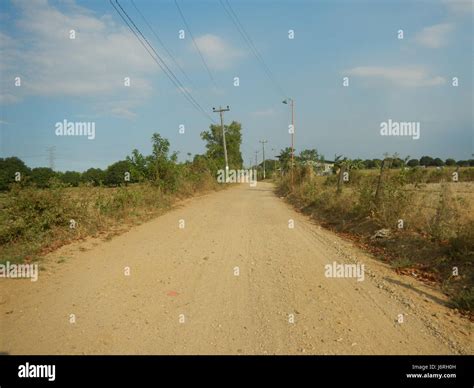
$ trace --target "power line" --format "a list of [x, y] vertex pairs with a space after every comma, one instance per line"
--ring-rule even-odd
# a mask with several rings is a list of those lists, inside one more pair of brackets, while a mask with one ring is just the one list
[[203, 55], [196, 42], [182, 11], [177, 1], [178, 0], [174, 0], [174, 2], [180, 15], [187, 30], [191, 37], [194, 46], [198, 52], [201, 59], [208, 73], [211, 80], [217, 88], [217, 86], [215, 80], [205, 60]]
[[242, 37], [244, 41], [249, 47], [251, 51], [255, 57], [262, 67], [264, 71], [270, 80], [273, 84], [276, 90], [284, 97], [288, 96], [287, 95], [276, 79], [273, 73], [265, 62], [262, 56], [254, 44], [252, 39], [243, 26], [239, 18], [233, 9], [228, 0], [226, 0], [227, 5], [221, 0], [220, 3], [227, 14], [235, 26]]
[[147, 20], [143, 14], [138, 8], [133, 0], [131, 0], [131, 2], [133, 6], [139, 14], [143, 20], [155, 37], [160, 44], [171, 59], [184, 76], [191, 85], [193, 85], [193, 83], [184, 70], [177, 60], [174, 57], [170, 51], [155, 31]]
[[[136, 25], [131, 18], [123, 8], [117, 0], [116, 1], [117, 4], [141, 36], [148, 45], [153, 51], [158, 58], [164, 66], [167, 69], [165, 70], [161, 64], [157, 62], [160, 67], [170, 79], [178, 88], [189, 101], [209, 119], [214, 122], [212, 118], [202, 107], [194, 98], [191, 94], [183, 85], [166, 63], [156, 51], [141, 31]], [[166, 71], [166, 70], [171, 74], [171, 77]], [[130, 27], [127, 22], [128, 27]], [[143, 44], [141, 40], [139, 41]]]
[[[210, 116], [186, 89], [180, 81], [163, 60], [153, 47], [120, 4], [117, 0], [115, 1], [127, 18], [124, 17], [117, 7], [113, 4], [112, 0], [108, 0], [122, 19], [151, 57], [159, 66], [165, 74], [178, 89], [183, 95], [193, 106], [196, 109], [206, 116], [210, 120], [215, 123], [214, 119]], [[156, 57], [153, 55], [147, 45], [151, 48], [151, 50], [155, 53]], [[146, 43], [146, 44], [140, 39], [140, 35]], [[134, 28], [129, 24], [131, 23]], [[128, 19], [130, 23], [126, 20]], [[134, 27], [136, 30], [135, 32]]]

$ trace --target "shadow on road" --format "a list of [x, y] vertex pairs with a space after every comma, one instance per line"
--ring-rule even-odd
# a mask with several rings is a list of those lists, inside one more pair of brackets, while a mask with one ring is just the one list
[[413, 286], [409, 284], [404, 283], [401, 281], [385, 277], [384, 278], [385, 280], [393, 284], [404, 287], [413, 291], [441, 305], [448, 307], [452, 307], [448, 302], [441, 299], [424, 291], [420, 290]]

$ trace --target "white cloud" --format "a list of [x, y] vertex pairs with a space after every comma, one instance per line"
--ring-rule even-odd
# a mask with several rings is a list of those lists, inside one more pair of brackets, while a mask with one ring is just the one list
[[400, 86], [407, 87], [432, 86], [443, 84], [447, 81], [442, 76], [432, 76], [425, 68], [417, 66], [413, 67], [394, 67], [372, 66], [362, 66], [349, 69], [345, 74], [353, 76], [386, 81]]
[[425, 28], [417, 34], [415, 38], [418, 43], [426, 47], [431, 48], [439, 48], [444, 46], [447, 44], [449, 35], [453, 29], [453, 25], [449, 23], [443, 23], [430, 26]]
[[238, 60], [244, 56], [244, 52], [232, 46], [221, 38], [212, 34], [206, 34], [195, 38], [196, 44], [203, 55], [209, 67], [213, 69], [219, 70], [228, 68]]
[[[90, 11], [77, 5], [72, 1], [63, 2], [61, 10], [50, 5], [45, 0], [14, 0], [20, 14], [16, 23], [18, 33], [15, 38], [0, 32], [0, 70], [3, 74], [1, 86], [3, 91], [0, 96], [0, 102], [13, 103], [27, 96], [66, 97], [103, 97], [113, 99], [117, 96], [122, 99], [127, 98], [144, 98], [152, 94], [151, 79], [159, 70], [156, 65], [136, 39], [126, 27], [116, 24], [109, 15], [99, 17]], [[16, 75], [22, 77], [22, 87], [13, 87], [13, 80]], [[124, 87], [124, 77], [131, 77], [131, 87]], [[69, 39], [69, 30], [76, 30], [76, 39]]]

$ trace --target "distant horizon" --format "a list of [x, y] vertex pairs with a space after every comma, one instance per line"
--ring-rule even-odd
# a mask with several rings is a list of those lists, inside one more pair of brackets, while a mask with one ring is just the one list
[[[125, 157], [116, 160], [104, 167], [95, 166], [91, 166], [83, 170], [76, 170], [72, 169], [60, 170], [56, 168], [53, 169], [54, 172], [65, 172], [70, 171], [82, 173], [90, 169], [98, 169], [105, 170], [111, 165], [119, 161], [126, 160], [127, 154]], [[4, 156], [0, 155], [0, 159], [4, 159], [14, 157], [18, 158], [24, 162], [28, 168], [32, 169], [35, 168], [50, 168], [47, 164], [31, 166], [26, 161], [19, 157], [14, 155]], [[444, 162], [449, 159], [455, 160], [456, 163], [461, 161], [465, 162], [469, 162], [470, 160], [474, 160], [474, 158], [468, 159], [446, 158], [439, 158]], [[425, 154], [418, 158], [410, 156], [407, 161], [414, 159], [419, 161], [422, 157], [427, 156], [435, 159], [439, 157]], [[360, 160], [364, 161], [369, 160], [383, 160], [383, 156], [380, 158], [355, 158], [351, 160]], [[336, 162], [332, 159], [326, 159], [323, 154], [324, 162], [329, 163], [333, 163]], [[249, 165], [244, 162], [242, 167], [251, 167], [255, 166], [255, 163]], [[278, 160], [278, 158], [265, 158], [265, 161], [271, 161]], [[399, 155], [399, 159], [404, 160], [406, 156]], [[262, 164], [263, 162], [260, 158], [258, 165]], [[184, 163], [188, 160], [184, 160], [179, 163]], [[295, 157], [299, 154], [295, 152]], [[435, 166], [425, 166], [428, 167], [437, 167]], [[192, 155], [193, 158], [196, 155]], [[319, 160], [322, 161], [322, 158]]]

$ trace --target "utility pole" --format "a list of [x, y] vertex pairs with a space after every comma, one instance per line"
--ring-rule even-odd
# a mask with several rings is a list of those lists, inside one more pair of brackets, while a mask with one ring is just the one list
[[223, 112], [228, 111], [230, 111], [228, 104], [226, 108], [219, 107], [219, 109], [217, 109], [213, 107], [213, 112], [215, 113], [219, 113], [220, 115], [221, 126], [223, 138], [223, 142], [225, 161], [225, 165], [226, 183], [228, 180], [229, 170], [227, 153], [226, 142], [224, 126], [223, 119]]
[[[277, 160], [275, 157], [274, 164], [274, 175], [276, 178], [277, 174]], [[274, 153], [277, 151], [273, 148], [272, 147], [272, 152]]]
[[267, 178], [266, 177], [265, 160], [265, 143], [267, 143], [267, 140], [262, 140], [258, 142], [262, 143], [263, 153], [263, 179]]

